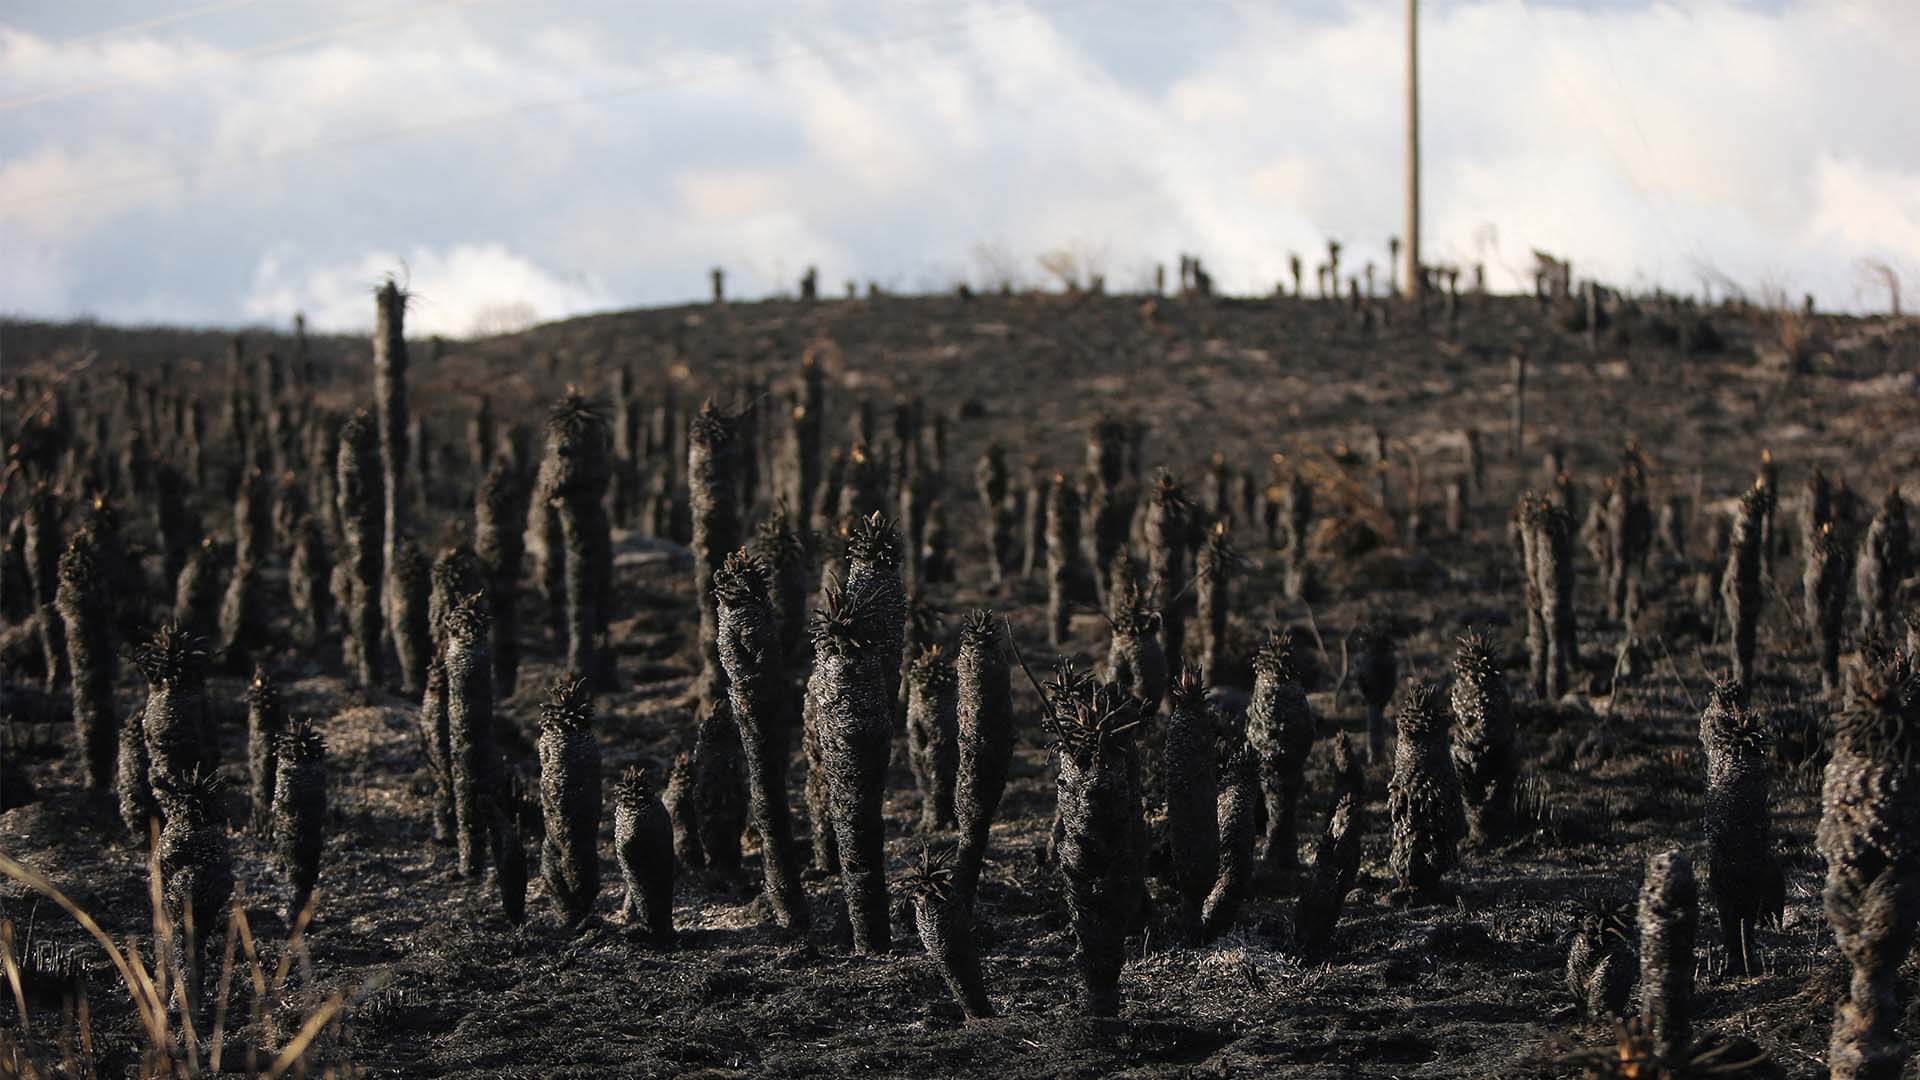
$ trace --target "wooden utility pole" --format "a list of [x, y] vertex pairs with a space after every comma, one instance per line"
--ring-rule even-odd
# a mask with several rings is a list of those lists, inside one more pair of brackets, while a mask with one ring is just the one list
[[1419, 121], [1417, 0], [1406, 0], [1406, 139], [1404, 231], [1405, 275], [1409, 296], [1416, 301], [1421, 300], [1424, 283], [1421, 272], [1420, 239], [1420, 190]]

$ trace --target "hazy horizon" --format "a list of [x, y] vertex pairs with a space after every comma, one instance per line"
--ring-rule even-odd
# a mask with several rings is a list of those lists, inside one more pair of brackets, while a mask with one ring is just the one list
[[[617, 4], [582, 4], [551, 14], [505, 0], [426, 0], [401, 6], [228, 0], [155, 10], [139, 3], [23, 4], [0, 23], [0, 310], [37, 318], [223, 326], [280, 324], [302, 309], [316, 330], [359, 330], [371, 322], [370, 286], [385, 272], [405, 273], [420, 296], [411, 330], [462, 336], [489, 318], [566, 315], [704, 299], [709, 266], [726, 267], [730, 296], [790, 293], [809, 264], [830, 297], [850, 278], [905, 292], [1049, 280], [1037, 257], [1067, 251], [1119, 290], [1140, 289], [1185, 251], [1201, 255], [1223, 292], [1268, 293], [1298, 251], [1313, 271], [1329, 236], [1341, 240], [1343, 270], [1374, 262], [1384, 288], [1387, 237], [1400, 231], [1401, 2], [1323, 2], [1274, 11], [1220, 0], [1168, 10], [1134, 2], [710, 5], [637, 19]], [[1888, 295], [1861, 272], [1866, 258], [1894, 267], [1910, 299], [1920, 278], [1920, 143], [1895, 137], [1911, 125], [1920, 10], [1884, 3], [1560, 3], [1496, 0], [1422, 5], [1425, 252], [1430, 262], [1485, 263], [1493, 288], [1526, 287], [1533, 248], [1572, 258], [1575, 273], [1628, 287], [1813, 294], [1824, 309], [1884, 311]]]

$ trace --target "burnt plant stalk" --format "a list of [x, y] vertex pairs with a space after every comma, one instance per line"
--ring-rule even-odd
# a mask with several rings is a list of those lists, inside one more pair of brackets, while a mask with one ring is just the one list
[[510, 457], [502, 456], [491, 462], [475, 498], [474, 550], [486, 570], [490, 609], [493, 613], [491, 649], [495, 694], [503, 698], [512, 695], [517, 681], [519, 652], [517, 611], [524, 554], [524, 528], [528, 513], [529, 492], [526, 478]]
[[395, 557], [398, 540], [403, 531], [401, 514], [404, 506], [402, 479], [407, 475], [409, 419], [407, 385], [408, 350], [403, 326], [409, 295], [389, 278], [376, 293], [376, 325], [373, 340], [373, 354], [381, 484], [383, 534], [381, 539], [382, 565], [390, 566]]
[[1048, 490], [1046, 513], [1046, 562], [1048, 579], [1047, 618], [1050, 643], [1056, 648], [1062, 646], [1068, 636], [1072, 609], [1072, 592], [1077, 569], [1081, 559], [1081, 520], [1079, 492], [1064, 474], [1055, 473]]
[[164, 783], [179, 784], [196, 771], [212, 772], [218, 761], [210, 742], [206, 680], [207, 656], [201, 640], [169, 624], [164, 626], [135, 652], [134, 659], [149, 683], [149, 695], [141, 720], [146, 743], [150, 785], [157, 795]]
[[630, 924], [642, 927], [647, 935], [660, 944], [674, 939], [673, 910], [675, 863], [672, 826], [665, 807], [640, 769], [631, 766], [615, 787], [615, 850], [625, 889], [621, 907], [622, 918]]
[[741, 835], [748, 819], [749, 803], [740, 733], [729, 701], [723, 698], [715, 709], [698, 717], [691, 763], [696, 827], [707, 866], [729, 881], [738, 875], [743, 860]]
[[440, 842], [451, 842], [455, 835], [454, 787], [448, 707], [448, 676], [443, 652], [429, 662], [418, 720], [420, 739], [425, 750], [434, 787], [432, 799], [434, 835]]
[[1386, 706], [1390, 702], [1398, 676], [1394, 629], [1385, 618], [1375, 617], [1362, 624], [1355, 632], [1353, 658], [1356, 681], [1366, 709], [1367, 759], [1371, 763], [1378, 763], [1386, 758]]
[[871, 655], [882, 666], [888, 702], [898, 701], [908, 612], [907, 597], [900, 571], [902, 542], [898, 529], [877, 510], [852, 526], [846, 542], [846, 576], [843, 599], [849, 610], [860, 612], [862, 625], [870, 637]]
[[321, 525], [312, 515], [304, 515], [293, 524], [289, 571], [290, 604], [296, 616], [294, 633], [301, 644], [310, 648], [319, 646], [326, 638], [332, 623], [332, 595], [330, 587], [333, 569], [331, 558]]
[[1856, 667], [1851, 703], [1837, 716], [1832, 755], [1825, 769], [1817, 845], [1827, 865], [1823, 907], [1840, 951], [1852, 968], [1849, 987], [1836, 1009], [1827, 1057], [1832, 1076], [1844, 1080], [1892, 1080], [1902, 1074], [1913, 1048], [1901, 1039], [1901, 964], [1912, 949], [1920, 916], [1920, 685], [1911, 655], [1896, 653]]
[[1306, 594], [1310, 581], [1307, 557], [1308, 533], [1311, 524], [1313, 508], [1312, 488], [1296, 468], [1288, 475], [1282, 504], [1287, 544], [1283, 574], [1283, 590], [1289, 599], [1298, 601]]
[[1091, 517], [1090, 556], [1101, 603], [1108, 602], [1106, 577], [1115, 557], [1125, 549], [1134, 508], [1134, 500], [1128, 483], [1127, 452], [1131, 431], [1127, 422], [1106, 416], [1096, 423], [1087, 447], [1087, 508]]
[[908, 667], [906, 729], [911, 770], [922, 798], [920, 829], [929, 833], [952, 827], [955, 823], [954, 796], [958, 761], [957, 684], [953, 666], [937, 644], [923, 648]]
[[893, 710], [887, 682], [897, 665], [876, 642], [878, 634], [873, 611], [854, 605], [852, 592], [828, 588], [810, 626], [817, 658], [808, 686], [816, 712], [821, 761], [829, 791], [829, 807], [855, 950], [865, 954], [885, 954], [890, 941], [882, 810]]
[[1803, 576], [1804, 616], [1814, 635], [1823, 690], [1831, 696], [1840, 689], [1839, 659], [1844, 631], [1844, 620], [1848, 581], [1852, 573], [1852, 550], [1844, 535], [1836, 534], [1830, 520], [1807, 538], [1806, 564]]
[[428, 622], [433, 654], [437, 655], [444, 647], [446, 632], [445, 624], [448, 613], [459, 599], [477, 592], [487, 593], [489, 584], [486, 568], [472, 547], [462, 541], [457, 541], [445, 547], [434, 561], [430, 574], [431, 585], [428, 604]]
[[150, 823], [158, 816], [158, 806], [151, 789], [150, 764], [143, 727], [139, 717], [135, 715], [119, 725], [116, 761], [116, 791], [119, 816], [129, 838], [143, 847], [150, 839]]
[[714, 575], [721, 662], [727, 674], [729, 699], [743, 755], [753, 822], [761, 837], [764, 893], [778, 925], [787, 930], [804, 929], [809, 925], [805, 893], [801, 883], [786, 790], [786, 773], [791, 735], [798, 722], [786, 664], [789, 646], [771, 597], [768, 565], [742, 551], [734, 553]]
[[694, 774], [692, 754], [683, 752], [675, 756], [671, 765], [664, 794], [664, 803], [671, 825], [675, 855], [682, 864], [691, 869], [705, 867], [706, 859], [702, 846], [694, 790]]
[[1121, 1005], [1119, 978], [1124, 961], [1126, 936], [1136, 917], [1143, 883], [1139, 876], [1141, 795], [1133, 736], [1144, 721], [1149, 706], [1112, 685], [1084, 685], [1048, 703], [1046, 720], [1054, 738], [1058, 773], [1058, 862], [1076, 941], [1084, 1009], [1091, 1017], [1116, 1017]]
[[778, 632], [781, 661], [791, 674], [805, 664], [807, 602], [810, 586], [807, 549], [784, 503], [777, 505], [757, 526], [750, 547], [753, 555], [767, 570], [767, 596]]
[[712, 576], [741, 542], [741, 526], [736, 496], [741, 449], [734, 424], [708, 400], [690, 426], [688, 442], [688, 480], [692, 510], [694, 585], [700, 604], [699, 644], [701, 665], [698, 683], [698, 712], [702, 717], [717, 707], [725, 695], [725, 674], [719, 659], [717, 614], [712, 593]]
[[378, 433], [371, 417], [362, 409], [342, 425], [336, 461], [336, 499], [342, 534], [342, 558], [336, 570], [342, 610], [347, 623], [346, 656], [348, 672], [362, 691], [371, 691], [384, 681], [381, 642], [383, 556], [381, 528], [384, 501]]
[[1189, 939], [1198, 939], [1202, 908], [1214, 884], [1220, 863], [1215, 746], [1216, 720], [1209, 690], [1195, 671], [1185, 667], [1171, 688], [1172, 709], [1166, 726], [1162, 763], [1166, 782], [1166, 838], [1171, 882], [1179, 901], [1180, 921]]
[[975, 487], [980, 499], [985, 522], [990, 579], [995, 586], [1002, 582], [1010, 559], [1013, 517], [1009, 502], [1009, 476], [1002, 447], [996, 443], [987, 447], [975, 467]]
[[1185, 633], [1184, 595], [1187, 590], [1186, 565], [1190, 518], [1194, 512], [1178, 480], [1163, 469], [1157, 474], [1146, 500], [1144, 523], [1148, 561], [1149, 590], [1160, 599], [1162, 610], [1163, 652], [1170, 665], [1177, 665], [1183, 656]]
[[427, 664], [433, 654], [431, 626], [431, 564], [414, 539], [407, 537], [402, 539], [390, 562], [386, 593], [388, 603], [389, 629], [397, 658], [403, 693], [416, 697], [423, 689]]
[[1209, 941], [1217, 938], [1229, 930], [1252, 887], [1255, 874], [1254, 848], [1261, 790], [1258, 766], [1251, 749], [1243, 743], [1227, 755], [1221, 769], [1221, 786], [1216, 801], [1218, 869], [1202, 910], [1202, 935]]
[[1392, 842], [1389, 863], [1401, 889], [1416, 896], [1441, 893], [1443, 878], [1456, 864], [1457, 843], [1465, 831], [1459, 784], [1450, 755], [1446, 700], [1434, 684], [1416, 679], [1406, 687], [1396, 718], [1398, 731], [1393, 774], [1388, 787], [1388, 804], [1392, 819]]
[[271, 817], [274, 851], [287, 891], [286, 917], [291, 921], [307, 908], [319, 874], [324, 845], [327, 810], [327, 775], [324, 740], [309, 720], [296, 720], [278, 736], [275, 757], [275, 773]]
[[1539, 588], [1540, 538], [1534, 523], [1538, 515], [1544, 512], [1542, 500], [1529, 491], [1521, 497], [1515, 515], [1515, 526], [1521, 558], [1523, 603], [1527, 620], [1526, 641], [1530, 689], [1536, 697], [1545, 697], [1547, 692], [1548, 632]]
[[42, 482], [29, 495], [24, 516], [25, 527], [23, 549], [36, 615], [36, 621], [46, 675], [45, 686], [50, 692], [65, 680], [67, 655], [64, 639], [64, 623], [57, 608], [58, 562], [63, 552], [59, 535], [58, 506], [50, 489]]
[[1231, 577], [1239, 569], [1241, 560], [1229, 541], [1227, 523], [1220, 519], [1209, 529], [1196, 557], [1197, 611], [1199, 622], [1199, 662], [1202, 679], [1212, 686], [1223, 673], [1222, 668], [1225, 662], [1230, 599], [1229, 590]]
[[232, 856], [225, 822], [218, 813], [220, 783], [217, 773], [196, 767], [187, 773], [156, 778], [155, 790], [165, 820], [155, 853], [161, 877], [164, 906], [173, 928], [175, 968], [183, 982], [184, 998], [190, 1011], [199, 1013], [206, 1001], [205, 988], [210, 946], [219, 941], [234, 883]]
[[1270, 636], [1253, 657], [1254, 682], [1246, 713], [1246, 740], [1258, 770], [1259, 782], [1265, 801], [1266, 829], [1263, 872], [1276, 879], [1289, 878], [1298, 868], [1296, 818], [1300, 795], [1304, 787], [1305, 766], [1317, 733], [1317, 723], [1302, 684], [1292, 634], [1284, 631]]
[[1510, 835], [1514, 827], [1519, 763], [1520, 759], [1511, 698], [1506, 677], [1490, 639], [1470, 633], [1459, 641], [1453, 660], [1454, 677], [1451, 692], [1454, 721], [1452, 756], [1459, 779], [1470, 837], [1477, 843], [1499, 841]]
[[1691, 1001], [1698, 909], [1698, 890], [1691, 861], [1683, 851], [1675, 850], [1656, 854], [1649, 859], [1640, 894], [1638, 916], [1640, 939], [1640, 1015], [1659, 1061], [1682, 1062], [1691, 1044]]
[[485, 597], [476, 593], [457, 602], [447, 618], [448, 638], [444, 656], [447, 678], [447, 719], [459, 870], [465, 876], [478, 877], [486, 865], [490, 797], [496, 787], [498, 766], [494, 744], [494, 700], [489, 650], [490, 620]]
[[503, 781], [482, 796], [479, 812], [483, 817], [485, 837], [495, 870], [495, 881], [505, 918], [516, 927], [524, 922], [528, 870], [524, 842], [522, 837], [526, 799], [516, 775], [508, 773]]
[[1528, 503], [1527, 525], [1534, 531], [1535, 588], [1540, 608], [1540, 619], [1545, 638], [1545, 691], [1550, 698], [1557, 700], [1570, 690], [1573, 673], [1578, 667], [1574, 617], [1573, 519], [1562, 503], [1535, 499]]
[[947, 985], [968, 1020], [991, 1018], [993, 1011], [985, 990], [982, 968], [973, 941], [969, 906], [957, 891], [954, 852], [950, 849], [935, 850], [924, 848], [919, 863], [909, 866], [901, 881], [904, 892], [912, 899], [917, 934], [928, 956], [933, 959]]
[[1911, 552], [1912, 541], [1905, 503], [1898, 488], [1890, 489], [1867, 529], [1856, 567], [1856, 592], [1861, 611], [1862, 634], [1891, 637], [1899, 633], [1900, 585], [1912, 573]]
[[1773, 852], [1769, 808], [1769, 763], [1772, 752], [1772, 730], [1764, 719], [1746, 707], [1746, 689], [1732, 679], [1716, 683], [1701, 717], [1699, 734], [1707, 759], [1704, 828], [1707, 844], [1707, 883], [1716, 908], [1731, 970], [1743, 974], [1752, 972], [1758, 959], [1754, 937], [1758, 925], [1778, 923], [1784, 910], [1785, 881]]
[[103, 790], [113, 783], [118, 727], [113, 695], [117, 666], [114, 650], [113, 601], [110, 576], [100, 564], [92, 531], [84, 528], [76, 532], [59, 561], [55, 606], [64, 622], [65, 649], [72, 678], [72, 715], [75, 741], [89, 786]]
[[972, 907], [989, 840], [991, 827], [1007, 783], [1014, 747], [1014, 723], [1009, 666], [999, 643], [1000, 632], [990, 611], [976, 610], [963, 621], [955, 664], [957, 691], [957, 760], [954, 808], [960, 839], [954, 868], [956, 891], [963, 903]]
[[1334, 776], [1333, 806], [1326, 826], [1315, 845], [1313, 863], [1295, 909], [1294, 950], [1300, 956], [1317, 958], [1330, 952], [1339, 912], [1357, 877], [1360, 859], [1360, 842], [1365, 830], [1363, 776], [1359, 761], [1343, 733], [1334, 738]]
[[246, 691], [248, 744], [247, 749], [253, 831], [264, 836], [272, 820], [272, 806], [276, 791], [277, 761], [281, 737], [287, 726], [287, 714], [276, 683], [263, 664], [255, 669]]
[[612, 469], [606, 420], [578, 394], [570, 390], [554, 407], [547, 418], [545, 453], [541, 467], [541, 487], [558, 515], [565, 560], [564, 578], [566, 666], [597, 687], [610, 688], [613, 682], [612, 655], [604, 648], [612, 581], [610, 525], [603, 505]]
[[1753, 684], [1758, 622], [1763, 599], [1762, 593], [1763, 531], [1772, 498], [1766, 489], [1757, 485], [1742, 495], [1734, 521], [1727, 562], [1720, 583], [1720, 595], [1732, 632], [1732, 672], [1734, 678], [1747, 685]]
[[1132, 560], [1124, 556], [1116, 560], [1110, 582], [1108, 619], [1111, 627], [1111, 640], [1107, 663], [1106, 679], [1145, 703], [1150, 713], [1158, 708], [1166, 693], [1169, 675], [1167, 657], [1162, 648], [1159, 634], [1161, 614], [1153, 605], [1153, 596], [1139, 586]]
[[548, 687], [548, 700], [542, 704], [538, 748], [541, 800], [545, 833], [541, 850], [541, 876], [563, 926], [577, 929], [591, 914], [599, 888], [598, 832], [602, 813], [601, 752], [593, 730], [593, 704], [585, 678], [561, 676]]

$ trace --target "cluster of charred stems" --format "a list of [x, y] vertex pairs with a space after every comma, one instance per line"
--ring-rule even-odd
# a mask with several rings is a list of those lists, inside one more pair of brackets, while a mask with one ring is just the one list
[[[615, 373], [611, 417], [571, 388], [549, 412], [536, 466], [520, 432], [499, 432], [486, 400], [468, 425], [473, 525], [430, 556], [420, 544], [433, 430], [408, 411], [404, 293], [390, 282], [378, 293], [374, 408], [342, 418], [315, 410], [269, 359], [257, 395], [237, 386], [222, 412], [232, 474], [212, 478], [200, 408], [125, 405], [133, 424], [115, 481], [130, 498], [151, 497], [172, 622], [149, 634], [141, 572], [106, 498], [86, 499], [64, 544], [61, 500], [49, 482], [33, 487], [8, 535], [9, 617], [27, 617], [48, 685], [69, 684], [76, 751], [91, 786], [114, 789], [129, 833], [154, 838], [169, 917], [185, 930], [181, 968], [190, 1002], [202, 998], [206, 932], [219, 925], [235, 884], [205, 679], [210, 668], [244, 671], [273, 647], [266, 568], [283, 562], [295, 642], [319, 650], [337, 640], [347, 674], [369, 694], [393, 685], [418, 698], [437, 832], [469, 877], [492, 865], [508, 918], [524, 917], [528, 801], [495, 739], [496, 703], [517, 689], [522, 574], [534, 582], [568, 674], [549, 685], [537, 736], [541, 880], [564, 927], [594, 917], [603, 772], [592, 694], [618, 684], [608, 628], [616, 608], [613, 524], [688, 542], [701, 609], [692, 747], [671, 768], [663, 799], [646, 769], [629, 768], [614, 787], [614, 848], [625, 886], [622, 915], [655, 941], [672, 940], [675, 863], [734, 874], [748, 821], [759, 838], [764, 897], [777, 925], [799, 933], [811, 925], [785, 771], [799, 735], [815, 868], [838, 874], [855, 950], [885, 954], [892, 942], [883, 808], [893, 731], [903, 723], [924, 834], [955, 833], [953, 845], [928, 844], [900, 880], [923, 945], [969, 1018], [992, 1015], [972, 934], [981, 876], [1017, 738], [1004, 623], [978, 610], [944, 643], [919, 591], [956, 573], [945, 516], [946, 426], [903, 400], [884, 440], [865, 402], [848, 448], [826, 452], [824, 369], [811, 353], [784, 410], [703, 408], [686, 420], [669, 394], [648, 415], [624, 370]], [[1234, 522], [1263, 523], [1289, 600], [1307, 596], [1314, 487], [1278, 455], [1264, 493], [1216, 456], [1197, 500], [1167, 471], [1141, 482], [1142, 426], [1105, 416], [1093, 426], [1079, 480], [1029, 459], [1017, 485], [1000, 446], [988, 446], [973, 472], [991, 585], [1045, 571], [1048, 639], [1063, 648], [1089, 599], [1112, 631], [1099, 679], [1063, 662], [1039, 694], [1059, 778], [1053, 854], [1065, 891], [1088, 1013], [1116, 1015], [1127, 939], [1145, 929], [1151, 811], [1162, 809], [1167, 883], [1184, 940], [1216, 940], [1259, 887], [1295, 892], [1294, 949], [1323, 953], [1358, 872], [1366, 787], [1358, 754], [1337, 734], [1327, 820], [1303, 861], [1297, 822], [1319, 727], [1293, 636], [1274, 632], [1254, 653], [1245, 716], [1228, 715], [1207, 688], [1228, 676]], [[1819, 831], [1827, 915], [1854, 976], [1835, 1021], [1830, 1059], [1837, 1076], [1894, 1076], [1909, 1052], [1898, 1038], [1897, 972], [1914, 936], [1920, 855], [1914, 674], [1910, 654], [1886, 647], [1865, 656], [1836, 724]], [[1366, 710], [1366, 760], [1388, 766], [1389, 870], [1406, 899], [1443, 899], [1463, 842], [1496, 843], [1520, 828], [1515, 710], [1496, 645], [1475, 634], [1460, 640], [1450, 687], [1400, 677], [1395, 621], [1377, 615], [1349, 638], [1352, 676]], [[1731, 969], [1756, 970], [1759, 931], [1780, 919], [1786, 896], [1767, 817], [1771, 727], [1748, 701], [1773, 553], [1776, 483], [1770, 461], [1731, 519], [1718, 586], [1734, 676], [1714, 687], [1699, 725], [1707, 762], [1704, 868]], [[1569, 987], [1593, 1016], [1624, 1016], [1637, 984], [1639, 1037], [1663, 1063], [1697, 1058], [1689, 1007], [1698, 898], [1691, 861], [1674, 851], [1649, 862], [1636, 921], [1601, 907], [1583, 917], [1568, 964]], [[1802, 607], [1827, 691], [1838, 692], [1850, 582], [1865, 643], [1894, 637], [1912, 540], [1897, 489], [1870, 517], [1815, 471], [1804, 497]], [[292, 913], [308, 909], [321, 867], [327, 799], [325, 741], [310, 721], [290, 719], [264, 661], [246, 690], [250, 831], [268, 840]], [[1556, 460], [1548, 496], [1525, 494], [1517, 507], [1530, 685], [1553, 700], [1576, 690], [1574, 489]], [[1685, 548], [1677, 504], [1653, 511], [1644, 461], [1631, 451], [1587, 521], [1609, 617], [1631, 628], [1647, 603], [1650, 553]], [[136, 716], [115, 715], [116, 658], [127, 641], [150, 692]], [[232, 505], [231, 539], [203, 534], [187, 493], [221, 484]], [[39, 422], [39, 477], [73, 444], [73, 420], [57, 401]], [[1470, 469], [1448, 494], [1451, 529], [1482, 482], [1477, 438], [1469, 438]], [[1387, 439], [1376, 432], [1377, 501], [1387, 505]], [[180, 461], [152, 459], [162, 435], [179, 437]], [[830, 564], [810, 613], [816, 561]]]

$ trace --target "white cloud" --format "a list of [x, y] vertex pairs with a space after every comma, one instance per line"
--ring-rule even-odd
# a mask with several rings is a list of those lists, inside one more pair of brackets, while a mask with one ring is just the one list
[[[657, 303], [703, 295], [707, 267], [724, 264], [736, 294], [786, 290], [809, 263], [824, 276], [942, 287], [984, 242], [1034, 276], [1033, 256], [1057, 248], [1100, 257], [1116, 280], [1146, 280], [1151, 262], [1198, 251], [1225, 289], [1263, 292], [1284, 275], [1290, 250], [1316, 260], [1331, 234], [1356, 272], [1400, 230], [1400, 0], [1194, 7], [992, 5], [968, 10], [815, 0], [774, 17], [752, 3], [672, 10], [638, 21], [616, 0], [585, 0], [559, 13], [488, 4], [441, 6], [431, 15], [282, 52], [240, 56], [252, 41], [196, 37], [197, 23], [68, 45], [23, 26], [0, 27], [0, 99], [94, 81], [115, 86], [0, 114], [0, 241], [28, 238], [44, 275], [4, 299], [45, 314], [167, 312], [180, 319], [276, 318], [302, 305], [322, 324], [364, 325], [368, 286], [404, 250], [424, 295], [415, 323], [463, 333], [475, 313], [516, 291], [548, 318], [585, 306]], [[1530, 248], [1546, 248], [1609, 280], [1690, 289], [1704, 270], [1853, 303], [1859, 257], [1920, 267], [1920, 145], [1905, 139], [1920, 23], [1875, 0], [1799, 1], [1763, 9], [1729, 0], [1588, 7], [1464, 0], [1428, 8], [1423, 21], [1426, 252], [1432, 259], [1487, 260], [1495, 284], [1522, 284]], [[267, 40], [330, 24], [329, 5], [289, 0]]]
[[415, 249], [405, 257], [380, 251], [346, 263], [314, 265], [280, 252], [263, 257], [255, 271], [253, 286], [243, 304], [244, 314], [258, 321], [279, 323], [302, 311], [315, 329], [334, 331], [361, 330], [372, 326], [374, 289], [390, 273], [402, 281], [413, 296], [408, 315], [408, 332], [415, 335], [466, 336], [477, 328], [498, 329], [506, 314], [524, 315], [525, 321], [547, 321], [612, 306], [612, 300], [598, 281], [565, 279], [496, 244], [459, 244], [445, 250]]

